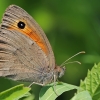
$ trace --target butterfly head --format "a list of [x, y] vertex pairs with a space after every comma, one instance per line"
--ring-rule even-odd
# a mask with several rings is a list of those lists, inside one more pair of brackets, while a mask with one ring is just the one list
[[56, 70], [58, 78], [60, 78], [64, 75], [65, 71], [65, 66], [61, 67], [60, 66], [56, 66]]

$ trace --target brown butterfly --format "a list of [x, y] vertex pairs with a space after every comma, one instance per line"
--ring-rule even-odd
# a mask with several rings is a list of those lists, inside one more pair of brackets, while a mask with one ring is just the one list
[[[64, 65], [67, 63], [65, 62], [72, 58], [81, 53], [86, 53], [83, 51], [78, 53], [71, 57], [59, 66], [56, 65], [54, 55], [50, 44], [45, 34], [38, 24], [36, 22], [26, 11], [19, 7], [15, 5], [10, 5], [6, 10], [3, 17], [0, 29], [0, 76], [6, 77], [11, 79], [14, 80], [25, 81], [34, 82], [30, 85], [30, 87], [33, 83], [38, 84], [43, 86], [49, 83], [56, 82], [57, 79], [63, 75], [64, 75], [65, 69]], [[73, 61], [79, 63], [81, 62], [75, 61]]]

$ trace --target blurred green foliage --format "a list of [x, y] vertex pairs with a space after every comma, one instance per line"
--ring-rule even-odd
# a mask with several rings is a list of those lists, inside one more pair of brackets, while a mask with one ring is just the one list
[[[55, 55], [56, 61], [56, 62], [59, 66], [62, 63], [71, 56], [78, 52], [85, 50], [86, 54], [82, 54], [70, 60], [72, 61], [77, 60], [81, 62], [83, 64], [79, 65], [74, 63], [75, 64], [70, 64], [66, 65], [66, 72], [64, 76], [60, 79], [61, 81], [66, 82], [70, 84], [79, 85], [80, 81], [80, 79], [84, 79], [84, 78], [86, 75], [88, 69], [91, 69], [91, 66], [93, 66], [93, 64], [99, 62], [100, 60], [100, 1], [98, 0], [91, 1], [89, 0], [14, 0], [0, 0], [0, 19], [2, 19], [2, 16], [5, 10], [9, 5], [14, 4], [15, 4], [21, 7], [27, 11], [39, 24], [42, 28], [46, 34], [52, 46]], [[10, 87], [13, 85], [17, 84], [16, 83], [9, 81], [0, 78], [0, 91], [1, 91]], [[73, 90], [72, 92], [67, 92], [57, 99], [58, 100], [62, 99], [60, 98], [66, 98], [62, 100], [70, 100], [68, 99], [72, 97]], [[40, 86], [34, 85], [33, 86], [33, 93], [35, 94], [36, 98], [36, 100], [38, 100], [37, 98], [40, 90]]]

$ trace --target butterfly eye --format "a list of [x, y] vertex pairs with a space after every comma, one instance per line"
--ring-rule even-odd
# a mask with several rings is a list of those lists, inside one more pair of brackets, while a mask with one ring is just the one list
[[24, 29], [25, 27], [25, 23], [21, 21], [19, 21], [17, 25], [19, 27], [17, 28]]

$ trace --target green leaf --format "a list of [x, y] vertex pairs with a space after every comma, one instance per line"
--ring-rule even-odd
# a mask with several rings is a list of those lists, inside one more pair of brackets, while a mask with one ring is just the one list
[[26, 87], [25, 88], [23, 84], [19, 84], [21, 85], [18, 85], [7, 90], [0, 93], [0, 100], [17, 100], [22, 97], [25, 97], [30, 95], [29, 90], [30, 92], [30, 88]]
[[92, 100], [92, 99], [88, 91], [83, 91], [78, 93], [70, 100]]
[[84, 81], [81, 81], [80, 86], [82, 89], [78, 91], [78, 92], [86, 90], [89, 92], [93, 99], [94, 100], [99, 100], [100, 96], [100, 62], [97, 66], [96, 63], [91, 70], [91, 72], [89, 69], [87, 76]]
[[[65, 83], [61, 82], [59, 83], [55, 86], [51, 84], [46, 86], [41, 89], [39, 96], [39, 100], [55, 100], [58, 96], [62, 94], [63, 92], [68, 91], [75, 89], [79, 89], [77, 88], [79, 87]], [[52, 86], [53, 86], [53, 87], [52, 88]]]

